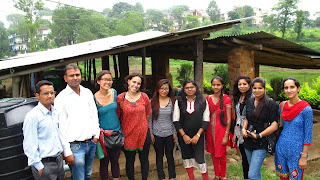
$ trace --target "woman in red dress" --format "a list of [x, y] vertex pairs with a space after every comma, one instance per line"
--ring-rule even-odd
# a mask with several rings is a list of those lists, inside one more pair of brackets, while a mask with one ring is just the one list
[[210, 117], [210, 123], [208, 128], [206, 132], [206, 141], [207, 145], [206, 149], [211, 155], [214, 167], [215, 176], [214, 180], [222, 178], [224, 180], [226, 180], [226, 161], [227, 163], [226, 154], [226, 149], [229, 138], [229, 133], [231, 122], [231, 108], [232, 102], [229, 96], [222, 93], [223, 87], [224, 86], [222, 77], [216, 76], [211, 80], [211, 83], [214, 94], [207, 96], [207, 101], [209, 105]]
[[126, 160], [126, 172], [129, 180], [134, 180], [134, 164], [136, 153], [138, 151], [141, 167], [142, 180], [147, 180], [149, 168], [149, 162], [148, 158], [149, 154], [149, 150], [151, 142], [151, 137], [150, 135], [148, 121], [152, 112], [151, 107], [150, 101], [148, 97], [145, 93], [141, 92], [139, 88], [143, 86], [143, 79], [141, 75], [137, 73], [134, 73], [126, 77], [128, 87], [128, 91], [120, 94], [117, 98], [117, 113], [120, 118], [121, 124], [125, 139], [124, 145], [124, 149]]

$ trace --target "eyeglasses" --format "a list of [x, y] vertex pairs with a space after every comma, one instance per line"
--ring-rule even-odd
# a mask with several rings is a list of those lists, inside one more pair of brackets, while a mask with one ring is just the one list
[[114, 80], [106, 78], [101, 78], [102, 81], [112, 82]]
[[169, 88], [160, 88], [161, 91], [169, 91]]
[[55, 95], [56, 93], [56, 91], [52, 91], [50, 92], [42, 92], [41, 95], [48, 96], [50, 94], [51, 95]]
[[192, 87], [185, 87], [186, 90], [190, 90], [188, 89], [192, 90], [195, 89], [195, 86], [190, 86]]

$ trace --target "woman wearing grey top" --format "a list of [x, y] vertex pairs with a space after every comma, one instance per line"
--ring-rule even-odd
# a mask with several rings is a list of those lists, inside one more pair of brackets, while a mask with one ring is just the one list
[[156, 160], [158, 176], [159, 180], [166, 179], [165, 174], [163, 170], [163, 159], [164, 153], [166, 154], [168, 165], [169, 179], [171, 180], [176, 178], [175, 167], [173, 155], [174, 142], [176, 141], [177, 137], [174, 125], [172, 120], [173, 112], [173, 103], [175, 102], [174, 97], [173, 91], [168, 80], [163, 79], [158, 82], [154, 94], [151, 100], [152, 111], [152, 115], [149, 122], [152, 144], [153, 142], [156, 153]]

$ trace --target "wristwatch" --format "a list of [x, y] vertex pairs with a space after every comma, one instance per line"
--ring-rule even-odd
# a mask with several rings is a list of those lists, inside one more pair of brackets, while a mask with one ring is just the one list
[[262, 137], [260, 133], [256, 134], [257, 139], [261, 139]]

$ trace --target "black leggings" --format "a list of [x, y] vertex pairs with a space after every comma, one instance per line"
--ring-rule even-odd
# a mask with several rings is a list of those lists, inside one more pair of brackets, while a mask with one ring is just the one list
[[120, 177], [120, 173], [119, 162], [118, 162], [121, 150], [121, 148], [117, 149], [113, 149], [115, 150], [107, 149], [107, 155], [105, 158], [101, 159], [100, 160], [100, 174], [101, 180], [108, 180], [108, 167], [109, 161], [111, 162], [111, 166], [112, 176], [114, 178], [118, 178]]
[[244, 148], [243, 144], [239, 144], [239, 148], [242, 158], [242, 164], [244, 179], [249, 179], [248, 176], [249, 169], [249, 165], [246, 154]]
[[[144, 143], [143, 149], [142, 151], [138, 151], [139, 155], [140, 165], [141, 163], [141, 168], [142, 180], [147, 180], [149, 169], [149, 159], [148, 159], [151, 140], [150, 132], [148, 131], [145, 142]], [[136, 153], [136, 151], [130, 151], [124, 150], [125, 155], [126, 159], [126, 173], [129, 180], [134, 180], [134, 165]]]
[[163, 159], [164, 153], [166, 156], [168, 165], [169, 179], [174, 178], [176, 178], [175, 166], [174, 162], [173, 151], [175, 142], [174, 144], [174, 142], [173, 135], [171, 135], [167, 137], [162, 137], [154, 136], [155, 138], [154, 146], [156, 153], [156, 160], [158, 176], [159, 180], [165, 179], [165, 174], [163, 168]]

